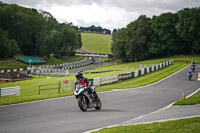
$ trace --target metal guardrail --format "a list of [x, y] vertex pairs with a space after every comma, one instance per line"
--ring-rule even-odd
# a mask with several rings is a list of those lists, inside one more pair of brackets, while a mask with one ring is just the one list
[[126, 73], [120, 74], [115, 77], [114, 76], [112, 77], [103, 77], [91, 79], [89, 79], [92, 84], [92, 85], [96, 85], [99, 86], [104, 84], [108, 84], [119, 81], [120, 80], [126, 80], [131, 78], [135, 78], [151, 72], [158, 70], [164, 67], [168, 66], [172, 64], [172, 61], [166, 61], [150, 67], [141, 68], [140, 70], [137, 70], [133, 72]]

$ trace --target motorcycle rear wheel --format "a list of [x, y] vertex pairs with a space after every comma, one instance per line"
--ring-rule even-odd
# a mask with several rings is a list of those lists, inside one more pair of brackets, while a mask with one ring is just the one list
[[87, 102], [86, 98], [80, 97], [78, 99], [78, 104], [80, 109], [84, 112], [88, 111], [87, 110]]

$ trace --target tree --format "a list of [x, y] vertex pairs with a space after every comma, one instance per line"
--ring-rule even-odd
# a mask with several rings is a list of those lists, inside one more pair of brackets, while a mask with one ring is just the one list
[[[57, 21], [49, 12], [38, 10], [31, 8], [27, 8], [21, 7], [17, 5], [10, 5], [0, 2], [0, 27], [2, 30], [7, 32], [8, 34], [2, 33], [2, 38], [7, 38], [10, 43], [17, 44], [20, 49], [24, 55], [35, 56], [45, 56], [49, 57], [52, 54], [57, 56], [61, 56], [61, 52], [72, 52], [76, 49], [81, 47], [82, 43], [81, 42], [81, 37], [79, 32], [78, 34], [78, 28], [71, 23], [67, 24], [64, 23], [60, 24]], [[5, 45], [7, 49], [9, 45]]]
[[112, 35], [112, 39], [113, 41], [111, 46], [111, 50], [113, 54], [115, 57], [115, 58], [120, 59], [124, 62], [128, 61], [126, 59], [126, 50], [125, 45], [128, 35], [127, 37], [128, 33], [127, 35], [127, 29], [125, 28], [123, 29], [121, 29], [116, 32], [115, 31]]
[[165, 13], [158, 16], [154, 16], [151, 22], [151, 28], [153, 32], [152, 36], [151, 37], [151, 42], [149, 48], [149, 52], [151, 56], [169, 56], [180, 52], [183, 48], [183, 47], [180, 42], [181, 42], [179, 37], [176, 35], [176, 31], [175, 26], [176, 25], [178, 21], [178, 17], [177, 14], [169, 13]]
[[44, 40], [43, 40], [41, 48], [40, 46], [40, 51], [43, 56], [50, 57], [51, 54], [58, 55], [59, 53], [59, 46], [61, 42], [60, 36], [61, 37], [59, 32], [56, 30], [51, 30], [49, 33], [44, 36]]
[[61, 25], [60, 30], [62, 35], [61, 36], [61, 43], [59, 47], [60, 51], [64, 53], [70, 52], [74, 52], [76, 49], [81, 48], [82, 45], [81, 38], [80, 34], [77, 32], [78, 31], [72, 28], [68, 25]]
[[151, 35], [150, 20], [152, 19], [145, 17], [147, 16], [140, 16], [137, 20], [131, 23], [125, 28], [117, 31], [117, 30], [114, 31], [112, 37], [113, 41], [112, 45], [112, 49], [111, 49], [116, 58], [120, 59], [124, 62], [131, 61], [135, 61], [135, 59], [140, 60], [144, 59], [148, 57], [148, 43], [150, 39]]
[[141, 15], [137, 20], [131, 23], [127, 26], [128, 32], [128, 37], [126, 41], [126, 56], [128, 61], [135, 61], [135, 59], [140, 59], [138, 60], [144, 59], [148, 57], [148, 43], [150, 39], [151, 33], [150, 22], [150, 18], [148, 18], [144, 15], [145, 16]]
[[15, 54], [20, 53], [20, 49], [19, 49], [15, 40], [10, 40], [8, 37], [8, 33], [3, 31], [4, 30], [0, 29], [0, 58], [13, 57]]
[[178, 22], [176, 26], [177, 33], [183, 40], [187, 42], [186, 48], [186, 52], [185, 53], [189, 54], [187, 53], [195, 54], [193, 53], [200, 50], [200, 17], [200, 8], [194, 8], [188, 9], [190, 8], [186, 8], [178, 12]]

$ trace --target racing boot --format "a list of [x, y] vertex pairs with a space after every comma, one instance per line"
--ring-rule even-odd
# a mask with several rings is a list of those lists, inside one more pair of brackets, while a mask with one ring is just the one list
[[92, 103], [92, 100], [89, 95], [87, 91], [86, 96], [89, 100], [90, 103]]

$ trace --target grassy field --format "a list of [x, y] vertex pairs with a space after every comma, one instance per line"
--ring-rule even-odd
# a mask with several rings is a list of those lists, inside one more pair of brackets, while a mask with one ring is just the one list
[[195, 118], [185, 119], [184, 119], [172, 121], [157, 123], [148, 124], [144, 124], [129, 126], [123, 126], [110, 128], [106, 128], [99, 131], [93, 132], [96, 133], [199, 133], [200, 129], [200, 117]]
[[3, 69], [8, 69], [21, 68], [28, 67], [28, 65], [17, 61], [13, 59], [11, 60], [6, 60], [0, 61], [0, 70]]
[[81, 33], [82, 43], [83, 43], [82, 48], [83, 49], [89, 52], [94, 53], [109, 54], [111, 54], [111, 44], [112, 42], [111, 37], [113, 36], [109, 35], [102, 34], [86, 33]]
[[[105, 70], [110, 70], [111, 68], [115, 69], [114, 68], [118, 69], [123, 66], [124, 70], [121, 72], [125, 72], [125, 70], [129, 70], [131, 68], [132, 72], [133, 71], [138, 68], [138, 70], [140, 65], [145, 64], [148, 66], [159, 63], [165, 60], [171, 59], [175, 60], [174, 61], [173, 65], [170, 66], [149, 74], [133, 79], [128, 80], [108, 85], [97, 87], [97, 91], [102, 91], [115, 89], [120, 88], [129, 88], [141, 86], [155, 82], [179, 70], [187, 65], [186, 63], [185, 65], [185, 60], [189, 60], [192, 58], [189, 56], [175, 56], [177, 57], [172, 57], [164, 59], [158, 59], [140, 62], [123, 64], [118, 64], [114, 65], [110, 64], [109, 66], [105, 66], [101, 68], [97, 68], [92, 71]], [[31, 80], [22, 81], [6, 83], [0, 84], [0, 88], [15, 86], [20, 86], [21, 90], [21, 94], [22, 95], [18, 96], [0, 97], [0, 105], [25, 102], [38, 100], [43, 99], [58, 97], [60, 97], [72, 95], [72, 91], [64, 91], [63, 93], [62, 89], [60, 94], [58, 94], [58, 89], [51, 90], [47, 91], [43, 91], [42, 90], [41, 95], [38, 95], [39, 82], [41, 85], [51, 84], [52, 83], [56, 83], [58, 88], [58, 84], [60, 80], [66, 79], [70, 79], [75, 80], [75, 76], [71, 76], [63, 78], [53, 78], [34, 76], [35, 77]], [[104, 72], [106, 73], [96, 74], [85, 74], [85, 76], [89, 78], [93, 78], [101, 76], [102, 77], [107, 76], [113, 74], [113, 73], [108, 74], [110, 73]], [[196, 57], [194, 58], [198, 58], [200, 57]]]

